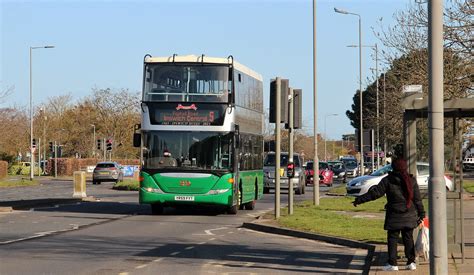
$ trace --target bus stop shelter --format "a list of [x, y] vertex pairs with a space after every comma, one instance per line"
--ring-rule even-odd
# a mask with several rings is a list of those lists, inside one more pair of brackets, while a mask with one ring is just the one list
[[[452, 134], [453, 140], [458, 141], [452, 144], [453, 148], [451, 157], [451, 161], [453, 169], [453, 179], [455, 188], [454, 192], [447, 193], [447, 199], [453, 201], [453, 210], [450, 218], [454, 219], [454, 224], [452, 240], [452, 244], [460, 244], [463, 263], [464, 261], [464, 254], [465, 248], [464, 235], [463, 186], [462, 153], [462, 138], [460, 130], [460, 119], [467, 118], [474, 118], [474, 98], [457, 98], [444, 101], [444, 117], [453, 121], [452, 126]], [[428, 119], [428, 98], [424, 98], [421, 93], [406, 93], [402, 100], [401, 104], [404, 109], [403, 120], [404, 154], [409, 166], [409, 173], [416, 175], [417, 150], [416, 143], [416, 125], [417, 119]], [[460, 222], [460, 228], [457, 228], [458, 218]], [[459, 204], [459, 214], [458, 211], [458, 202]]]

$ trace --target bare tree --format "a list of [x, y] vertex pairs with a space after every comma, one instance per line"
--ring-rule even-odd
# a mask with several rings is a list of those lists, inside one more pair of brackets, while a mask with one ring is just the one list
[[14, 86], [10, 86], [6, 88], [1, 90], [0, 93], [0, 104], [3, 104], [8, 96], [12, 94], [14, 90]]

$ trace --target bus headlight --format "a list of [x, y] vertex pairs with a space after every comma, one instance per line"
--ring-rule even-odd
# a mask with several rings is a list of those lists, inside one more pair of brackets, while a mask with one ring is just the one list
[[157, 193], [162, 194], [164, 193], [161, 189], [157, 188], [153, 188], [149, 187], [144, 189], [147, 190], [145, 191], [152, 193]]
[[211, 190], [206, 194], [211, 195], [215, 195], [225, 193], [229, 191], [231, 189], [219, 189], [215, 190]]

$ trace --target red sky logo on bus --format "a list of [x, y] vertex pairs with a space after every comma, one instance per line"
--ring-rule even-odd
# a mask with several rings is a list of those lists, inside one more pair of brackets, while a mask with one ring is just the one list
[[176, 110], [195, 110], [195, 111], [197, 110], [197, 106], [194, 104], [189, 105], [191, 106], [183, 106], [182, 104], [178, 104], [178, 107], [177, 105]]
[[191, 182], [187, 180], [181, 180], [180, 182], [180, 186], [190, 186], [191, 184]]

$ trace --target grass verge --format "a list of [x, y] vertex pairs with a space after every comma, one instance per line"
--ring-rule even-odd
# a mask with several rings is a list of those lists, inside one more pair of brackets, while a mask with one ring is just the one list
[[329, 192], [327, 193], [342, 195], [346, 195], [347, 191], [346, 193], [346, 186], [344, 183], [343, 185], [337, 187], [333, 187], [327, 191]]
[[116, 183], [113, 187], [113, 189], [119, 190], [134, 191], [138, 191], [139, 189], [139, 182], [138, 180], [130, 179], [125, 179], [123, 180], [125, 181]]
[[354, 198], [342, 197], [335, 198], [321, 198], [319, 207], [312, 205], [312, 202], [305, 202], [295, 205], [294, 210], [294, 214], [290, 216], [286, 215], [287, 211], [282, 211], [282, 217], [276, 222], [281, 226], [288, 228], [304, 231], [317, 233], [325, 235], [334, 236], [366, 242], [373, 243], [386, 243], [386, 233], [383, 228], [384, 218], [384, 206], [387, 200], [384, 198], [354, 207], [351, 203]]
[[0, 179], [0, 188], [5, 187], [16, 187], [33, 186], [38, 185], [38, 182], [36, 180], [30, 181], [29, 179], [21, 178], [10, 178], [6, 177], [8, 178]]
[[[386, 203], [386, 197], [382, 197], [377, 200], [362, 204], [355, 207], [351, 204], [354, 198], [348, 197], [329, 197], [325, 198], [320, 198], [320, 206], [314, 206], [311, 200], [295, 205], [293, 216], [287, 216], [287, 210], [281, 210], [282, 217], [276, 221], [279, 225], [288, 228], [303, 231], [344, 238], [371, 243], [386, 243], [386, 232], [383, 228], [385, 212], [384, 207]], [[426, 198], [423, 202], [426, 212], [428, 212], [428, 201]]]
[[474, 180], [463, 180], [463, 185], [465, 190], [470, 193], [474, 193]]

